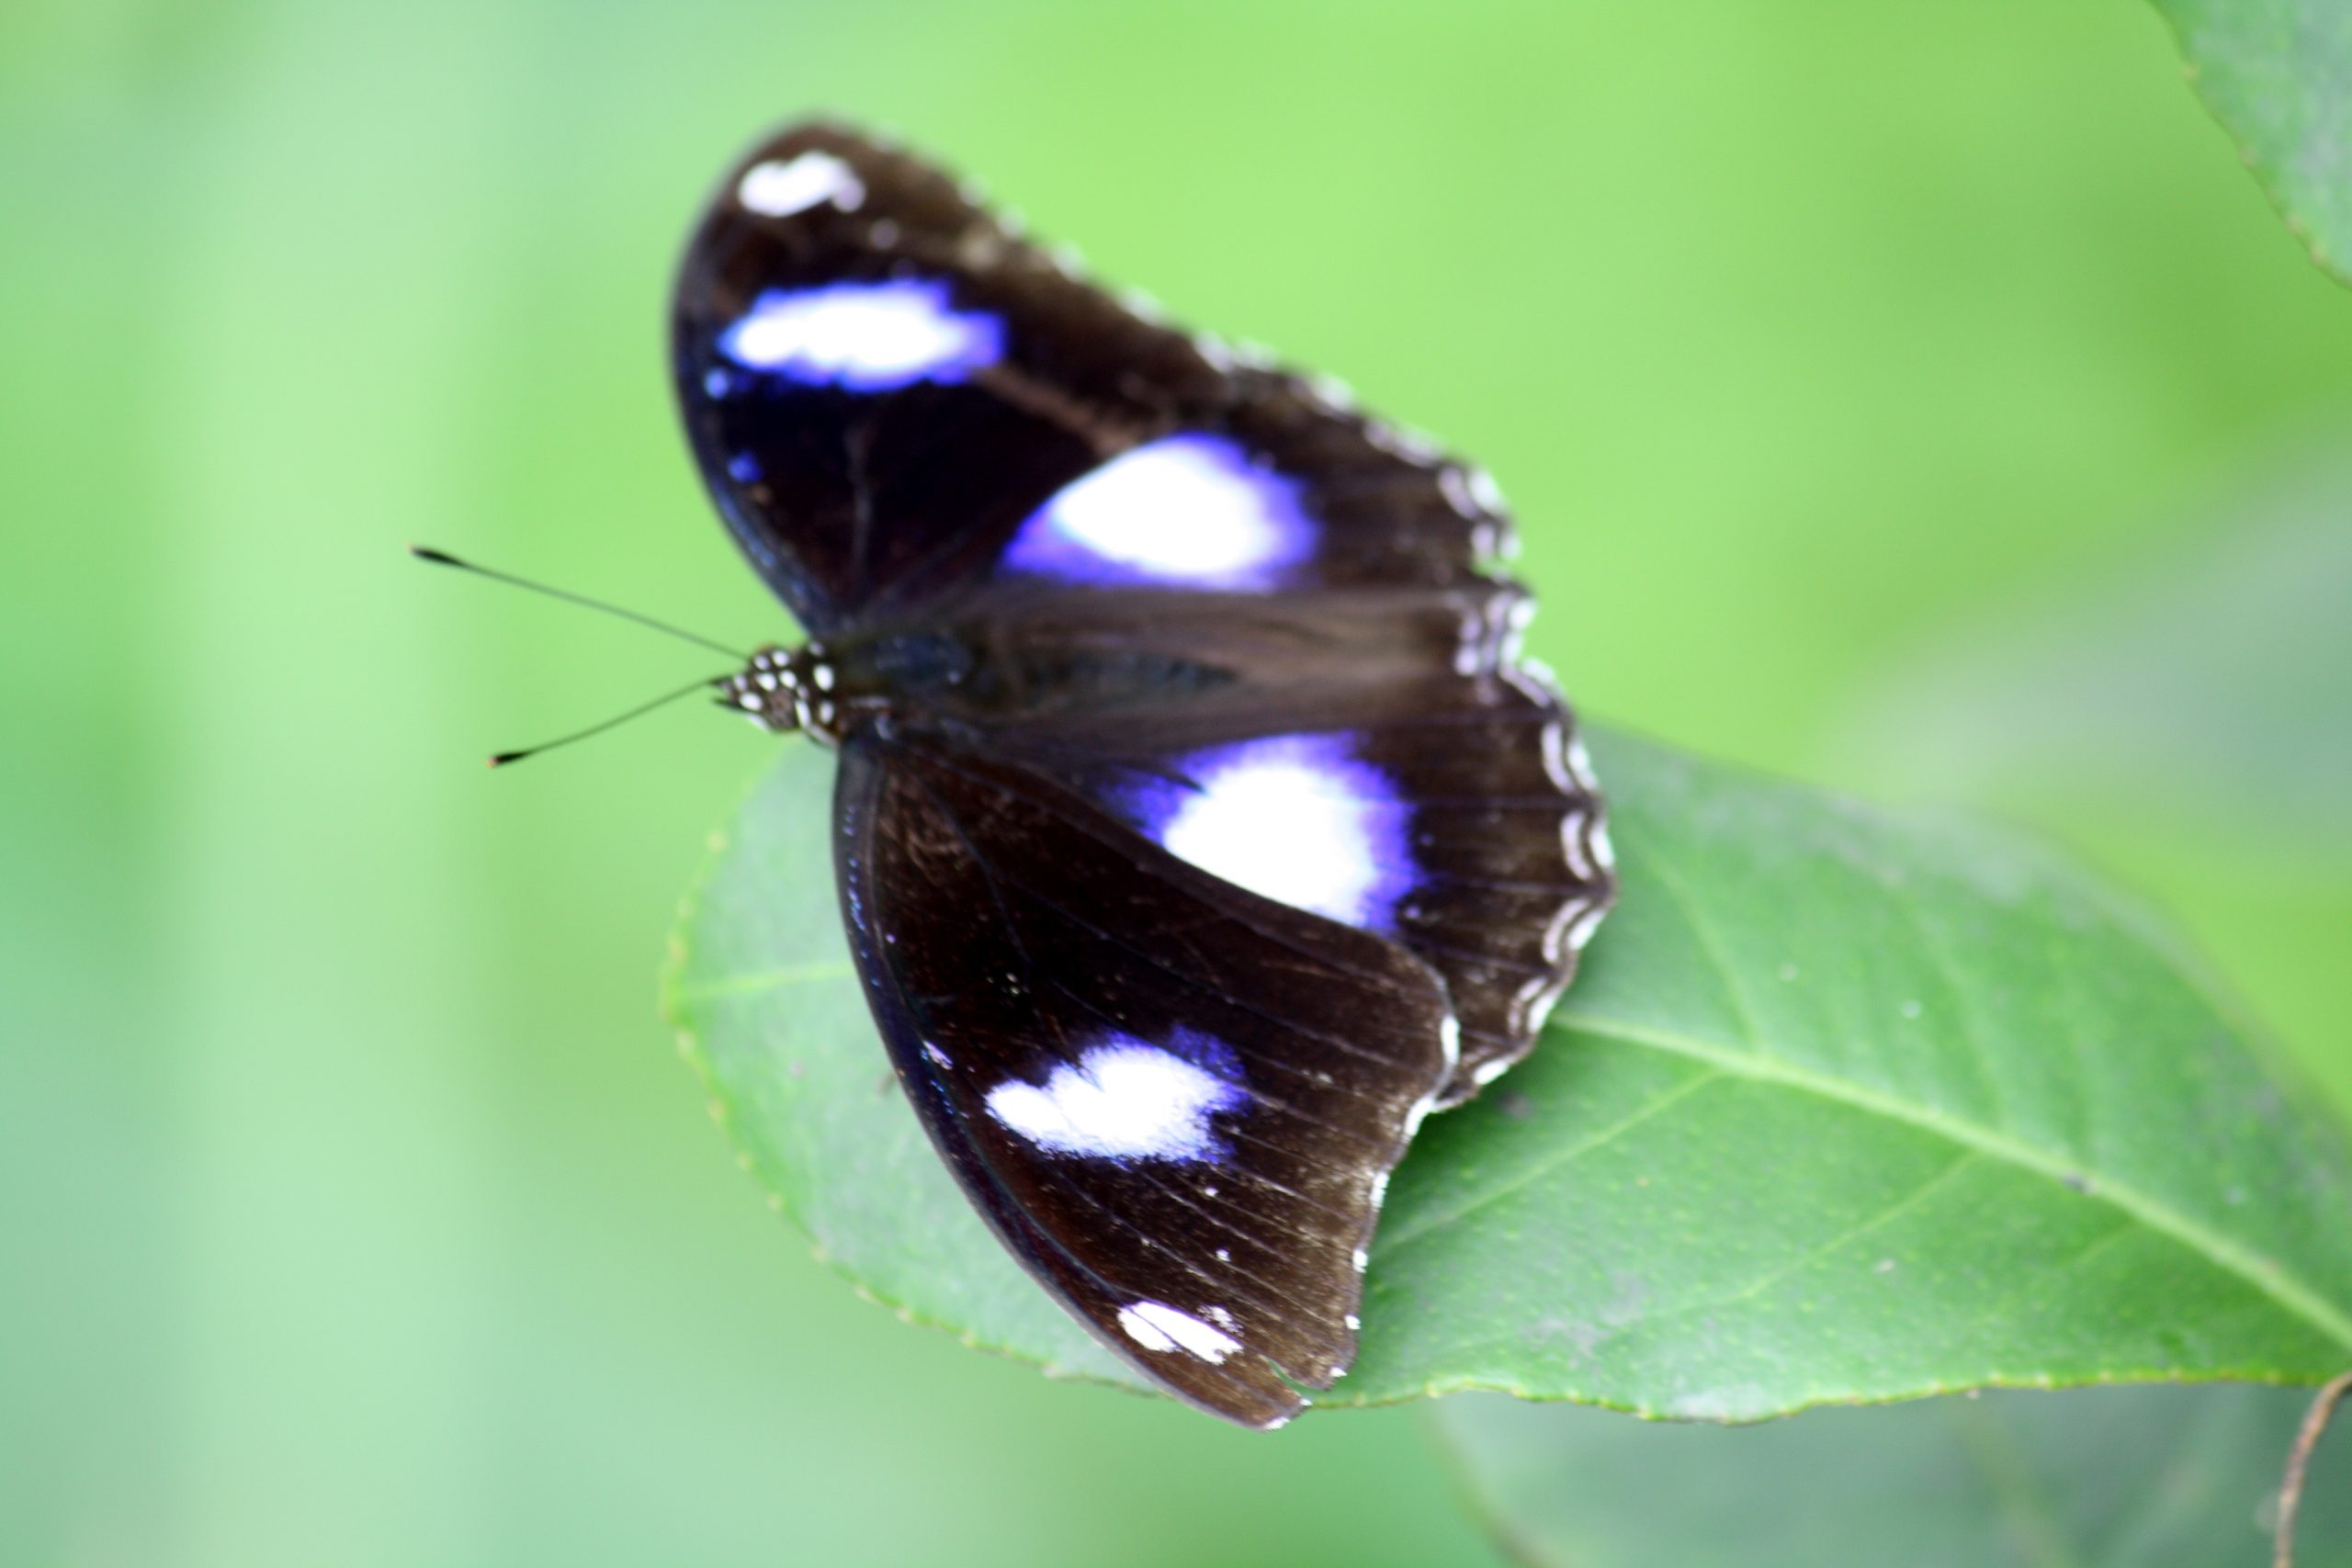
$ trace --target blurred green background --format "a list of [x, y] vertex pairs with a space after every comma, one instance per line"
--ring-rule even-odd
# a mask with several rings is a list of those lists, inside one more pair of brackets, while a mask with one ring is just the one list
[[[1270, 1440], [1119, 1393], [1052, 1384], [863, 1304], [770, 1215], [707, 1118], [651, 1001], [667, 922], [704, 842], [775, 743], [694, 707], [495, 778], [478, 762], [703, 672], [690, 650], [403, 560], [422, 538], [747, 641], [787, 629], [711, 519], [674, 427], [660, 342], [673, 249], [720, 165], [765, 124], [821, 107], [888, 126], [980, 175], [1042, 230], [1193, 320], [1349, 378], [1369, 402], [1487, 461], [1518, 505], [1545, 609], [1533, 641], [1589, 712], [1711, 752], [1886, 794], [1968, 795], [2048, 827], [2167, 906], [2339, 1101], [2352, 1106], [2352, 844], [2342, 677], [2311, 666], [2343, 595], [2274, 604], [2238, 554], [2289, 549], [2286, 582], [2346, 570], [2352, 479], [2304, 464], [2352, 429], [2352, 299], [2310, 267], [2189, 94], [2161, 24], [2140, 0], [1580, 0], [1573, 5], [893, 5], [9, 1], [0, 25], [0, 1562], [46, 1564], [1491, 1563], [1410, 1409], [1315, 1417]], [[2090, 679], [2068, 605], [2131, 593], [2144, 573], [2172, 585], [2116, 610], [2156, 651]], [[2120, 713], [2140, 752], [2096, 744]], [[2056, 705], [2021, 730], [2009, 696]]]

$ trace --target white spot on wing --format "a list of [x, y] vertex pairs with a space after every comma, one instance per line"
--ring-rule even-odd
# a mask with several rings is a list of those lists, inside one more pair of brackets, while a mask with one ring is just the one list
[[788, 161], [766, 160], [747, 170], [737, 185], [736, 198], [746, 209], [771, 217], [788, 217], [829, 201], [845, 212], [856, 209], [865, 200], [865, 189], [853, 169], [838, 156], [812, 150]]
[[1385, 773], [1354, 758], [1345, 735], [1304, 735], [1250, 741], [1191, 755], [1176, 764], [1193, 787], [1158, 795], [1145, 804], [1145, 831], [1170, 852], [1212, 874], [1277, 901], [1363, 927], [1383, 926], [1413, 878], [1408, 847], [1409, 808]]
[[1344, 413], [1353, 411], [1358, 403], [1351, 386], [1338, 377], [1319, 373], [1307, 378], [1306, 386], [1310, 396], [1329, 411]]
[[1591, 768], [1589, 753], [1584, 739], [1579, 733], [1570, 739], [1566, 746], [1566, 760], [1569, 773], [1577, 787], [1589, 794], [1596, 791], [1597, 785]]
[[1450, 466], [1439, 471], [1439, 482], [1442, 492], [1453, 510], [1465, 519], [1476, 520], [1484, 515], [1472, 492], [1469, 480], [1461, 468]]
[[1003, 323], [992, 314], [955, 310], [944, 284], [917, 278], [873, 283], [843, 283], [805, 289], [763, 291], [746, 314], [719, 334], [718, 349], [738, 365], [813, 385], [837, 386], [854, 391], [887, 390], [921, 381], [956, 382], [998, 362], [1003, 353]]
[[1313, 553], [1316, 528], [1300, 506], [1297, 483], [1258, 466], [1237, 444], [1221, 436], [1190, 434], [1162, 438], [1124, 452], [1058, 491], [1025, 522], [1001, 558], [1004, 570], [1090, 583], [1143, 583], [1210, 590], [1272, 588]]
[[1239, 1109], [1250, 1100], [1247, 1089], [1174, 1052], [1126, 1035], [1086, 1049], [1076, 1064], [1057, 1065], [1042, 1086], [1014, 1077], [998, 1085], [986, 1095], [987, 1109], [994, 1121], [1047, 1152], [1122, 1160], [1145, 1159], [1195, 1161], [1221, 1158], [1227, 1151], [1210, 1126], [1213, 1115]]
[[1421, 433], [1380, 422], [1372, 422], [1365, 426], [1363, 433], [1366, 440], [1374, 446], [1418, 467], [1434, 467], [1443, 458], [1442, 449], [1432, 440]]
[[1597, 873], [1586, 850], [1584, 837], [1590, 825], [1587, 817], [1581, 814], [1569, 814], [1562, 819], [1561, 835], [1565, 857], [1571, 875], [1580, 882], [1590, 882], [1596, 879]]
[[1117, 1322], [1122, 1330], [1145, 1349], [1163, 1353], [1181, 1349], [1216, 1365], [1242, 1348], [1238, 1340], [1198, 1318], [1159, 1301], [1140, 1300], [1118, 1312]]

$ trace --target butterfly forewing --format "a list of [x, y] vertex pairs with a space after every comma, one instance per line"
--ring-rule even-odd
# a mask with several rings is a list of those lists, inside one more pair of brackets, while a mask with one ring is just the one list
[[[910, 604], [983, 570], [1023, 520], [1057, 489], [1168, 423], [1175, 402], [1214, 400], [1219, 378], [1181, 337], [1142, 327], [1094, 291], [1077, 288], [932, 168], [831, 127], [797, 129], [757, 150], [723, 181], [683, 262], [673, 315], [674, 370], [691, 441], [723, 514], [751, 558], [807, 626], [828, 629], [887, 599]], [[1149, 380], [1157, 394], [1149, 403], [1122, 394], [1129, 380]]]
[[755, 565], [805, 624], [821, 631], [854, 619], [912, 613], [993, 571], [1066, 582], [1255, 588], [1464, 581], [1506, 543], [1507, 525], [1482, 476], [1385, 427], [1340, 409], [1337, 387], [1231, 360], [1227, 350], [1139, 317], [1021, 239], [929, 165], [837, 128], [809, 125], [755, 149], [724, 179], [685, 253], [673, 310], [673, 369], [690, 438], [721, 513]]

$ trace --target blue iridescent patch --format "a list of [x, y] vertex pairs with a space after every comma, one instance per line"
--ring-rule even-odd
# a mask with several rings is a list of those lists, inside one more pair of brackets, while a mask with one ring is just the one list
[[993, 313], [954, 310], [946, 284], [924, 279], [899, 279], [875, 283], [840, 283], [813, 288], [763, 290], [745, 314], [718, 334], [718, 350], [739, 366], [808, 384], [866, 392], [891, 390], [922, 381], [955, 383], [1000, 362], [1004, 354], [1005, 326]]
[[1001, 559], [1000, 570], [1078, 583], [1247, 591], [1275, 588], [1315, 551], [1316, 525], [1302, 506], [1298, 483], [1255, 462], [1239, 445], [1223, 436], [1183, 433], [1125, 451], [1055, 493], [1018, 530]]

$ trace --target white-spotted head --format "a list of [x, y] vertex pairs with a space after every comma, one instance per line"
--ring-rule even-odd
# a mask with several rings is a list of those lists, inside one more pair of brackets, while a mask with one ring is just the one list
[[838, 745], [842, 734], [841, 705], [836, 696], [837, 673], [821, 644], [814, 643], [792, 650], [771, 645], [755, 649], [742, 671], [718, 682], [718, 705], [741, 713], [761, 728], [774, 733], [803, 731], [830, 745]]

